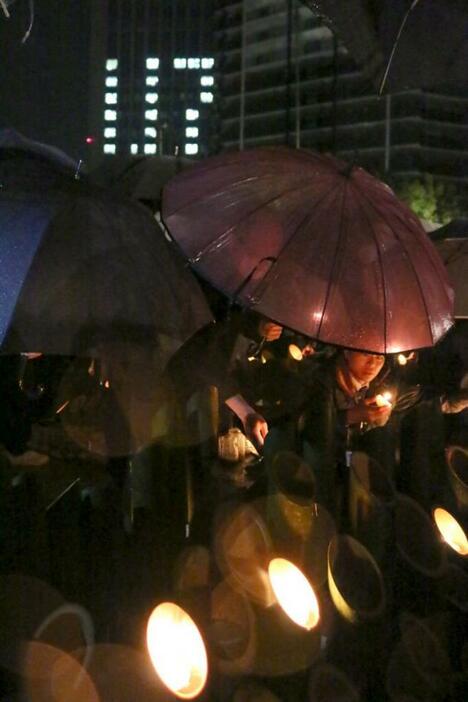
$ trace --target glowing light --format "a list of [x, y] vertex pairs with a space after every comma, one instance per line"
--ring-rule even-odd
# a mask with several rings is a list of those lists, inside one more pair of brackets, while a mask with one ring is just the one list
[[312, 587], [304, 575], [295, 565], [283, 558], [276, 558], [269, 562], [268, 571], [271, 586], [279, 604], [290, 619], [303, 628], [310, 630], [316, 626], [320, 618], [318, 602]]
[[438, 507], [433, 512], [434, 520], [445, 542], [460, 555], [464, 556], [468, 555], [468, 540], [464, 531], [460, 525], [451, 514], [442, 508]]
[[397, 359], [399, 365], [405, 365], [415, 357], [415, 353], [411, 352], [408, 356], [402, 353], [398, 354]]
[[105, 103], [108, 104], [116, 104], [117, 102], [117, 93], [106, 93], [105, 96]]
[[115, 76], [108, 76], [107, 78], [106, 76], [105, 83], [106, 87], [117, 87], [118, 83], [118, 78]]
[[294, 344], [290, 344], [288, 347], [288, 352], [291, 357], [296, 361], [302, 361], [303, 357], [303, 354], [301, 350], [298, 346]]
[[204, 86], [212, 86], [214, 83], [214, 77], [212, 76], [201, 76], [200, 81], [201, 85]]
[[191, 109], [187, 109], [186, 112], [186, 120], [188, 121], [192, 121], [198, 119], [199, 115], [199, 111], [197, 110]]
[[116, 145], [114, 144], [104, 144], [103, 148], [103, 152], [106, 153], [111, 154], [115, 154], [116, 152]]
[[114, 110], [106, 109], [104, 113], [104, 120], [107, 121], [116, 121], [117, 119], [117, 112]]
[[146, 68], [152, 70], [158, 69], [159, 67], [159, 58], [150, 57], [146, 59]]
[[95, 140], [94, 137], [90, 136], [88, 136], [85, 138], [85, 142], [88, 144], [93, 144]]
[[145, 144], [144, 147], [144, 153], [147, 154], [155, 154], [157, 151], [157, 145], [155, 144]]
[[146, 102], [154, 104], [155, 103], [158, 101], [158, 93], [154, 93], [156, 92], [152, 93], [146, 93], [145, 98]]
[[200, 633], [196, 625], [189, 615], [180, 607], [174, 603], [165, 602], [154, 609], [149, 619], [147, 627], [147, 647], [153, 665], [162, 682], [178, 697], [182, 699], [193, 699], [200, 694], [205, 685], [208, 672], [208, 664], [205, 646]]
[[198, 153], [198, 145], [196, 144], [190, 143], [186, 143], [185, 146], [185, 153], [188, 155], [193, 155]]
[[191, 138], [196, 138], [199, 136], [199, 132], [198, 127], [187, 127], [185, 131], [185, 133], [186, 137]]
[[212, 58], [202, 58], [201, 61], [201, 68], [204, 69], [209, 69], [213, 68], [214, 64], [214, 59]]
[[201, 102], [208, 103], [214, 102], [213, 101], [213, 93], [209, 92], [201, 92], [200, 94], [200, 98]]
[[375, 402], [378, 407], [391, 407], [392, 405], [392, 394], [387, 391], [381, 394], [377, 394], [375, 397]]
[[112, 138], [116, 137], [116, 128], [114, 127], [106, 127], [104, 130], [104, 137], [107, 138]]
[[158, 76], [147, 76], [145, 80], [146, 85], [149, 86], [153, 87], [157, 85], [159, 81], [159, 80]]
[[157, 136], [157, 129], [154, 127], [145, 127], [144, 132], [145, 136], [156, 138]]
[[177, 69], [185, 69], [186, 67], [187, 62], [185, 58], [174, 58], [173, 63], [174, 68]]
[[145, 119], [149, 121], [156, 121], [158, 117], [158, 111], [157, 109], [153, 109], [151, 110], [146, 110], [145, 113]]
[[131, 154], [135, 155], [138, 154], [138, 144], [134, 143], [133, 142], [130, 146], [130, 150]]
[[187, 65], [188, 69], [199, 69], [200, 67], [200, 59], [198, 58], [189, 58], [187, 62]]
[[117, 69], [118, 65], [118, 60], [116, 59], [107, 59], [106, 62], [106, 70], [108, 71], [112, 71]]

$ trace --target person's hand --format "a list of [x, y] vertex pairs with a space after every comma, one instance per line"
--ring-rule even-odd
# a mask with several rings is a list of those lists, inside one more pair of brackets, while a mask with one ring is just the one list
[[448, 395], [441, 398], [441, 409], [444, 414], [453, 414], [462, 412], [468, 408], [468, 388], [460, 388], [459, 390], [452, 392]]
[[263, 447], [265, 438], [268, 432], [268, 425], [265, 419], [259, 413], [252, 412], [246, 416], [243, 422], [244, 430], [248, 438], [252, 441], [259, 447]]
[[308, 357], [313, 355], [314, 353], [315, 355], [315, 348], [310, 344], [306, 344], [302, 349], [303, 358], [304, 357]]
[[273, 322], [266, 319], [262, 319], [259, 324], [258, 329], [258, 334], [262, 337], [268, 342], [274, 341], [280, 338], [283, 330], [283, 327]]
[[375, 426], [383, 426], [388, 422], [393, 408], [392, 405], [384, 406], [378, 406], [376, 403], [375, 396], [370, 398], [365, 398], [358, 404], [354, 407], [347, 410], [347, 423], [351, 425], [359, 424], [362, 422]]

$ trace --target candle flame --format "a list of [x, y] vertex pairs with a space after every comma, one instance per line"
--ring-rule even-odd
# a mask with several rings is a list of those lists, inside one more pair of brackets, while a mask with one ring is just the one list
[[154, 609], [149, 619], [147, 627], [147, 645], [150, 657], [157, 674], [165, 685], [178, 697], [182, 699], [193, 699], [200, 694], [206, 683], [208, 668], [206, 649], [200, 633], [196, 625], [189, 615], [179, 606], [171, 602], [164, 602]]
[[375, 398], [375, 401], [378, 407], [385, 407], [392, 406], [392, 394], [388, 391], [386, 391], [381, 394], [377, 394]]
[[460, 555], [464, 556], [468, 555], [468, 540], [464, 531], [460, 525], [451, 514], [442, 508], [439, 507], [434, 510], [433, 514], [436, 525], [440, 532], [445, 542]]
[[415, 353], [411, 352], [408, 356], [402, 353], [398, 354], [397, 359], [399, 365], [405, 365], [415, 357]]
[[275, 558], [269, 563], [268, 572], [271, 586], [279, 604], [289, 618], [301, 627], [310, 630], [316, 626], [320, 617], [318, 601], [312, 587], [307, 579], [295, 565], [283, 558]]

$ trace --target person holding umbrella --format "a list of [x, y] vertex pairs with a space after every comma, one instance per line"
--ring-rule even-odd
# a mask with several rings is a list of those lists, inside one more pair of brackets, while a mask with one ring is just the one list
[[[387, 423], [392, 409], [376, 407], [374, 386], [382, 378], [385, 356], [434, 346], [453, 325], [453, 292], [444, 265], [416, 215], [397, 197], [390, 188], [355, 163], [346, 163], [329, 155], [284, 147], [267, 147], [216, 155], [177, 175], [164, 188], [161, 213], [166, 227], [195, 272], [235, 303], [316, 342], [342, 349], [328, 365], [306, 364], [314, 368], [302, 407], [304, 414], [297, 428], [303, 445], [307, 447], [323, 479], [324, 501], [334, 505], [337, 480], [336, 456], [344, 464], [346, 444], [341, 437]], [[297, 416], [285, 405], [304, 396], [302, 387], [290, 392], [284, 407], [290, 420]], [[361, 356], [364, 351], [374, 354], [378, 361]], [[274, 443], [270, 434], [264, 450]], [[283, 424], [295, 425], [284, 416]]]

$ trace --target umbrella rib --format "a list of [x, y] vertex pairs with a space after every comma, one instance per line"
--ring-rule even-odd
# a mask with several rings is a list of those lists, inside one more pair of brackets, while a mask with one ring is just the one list
[[[412, 260], [407, 248], [405, 244], [394, 228], [389, 222], [388, 225], [395, 237], [405, 252], [407, 259], [412, 270], [417, 284], [426, 314], [426, 322], [433, 344], [434, 342], [434, 337], [430, 323], [430, 316], [420, 279]], [[375, 206], [371, 200], [367, 197], [365, 193], [360, 190], [359, 191], [361, 195], [381, 219], [383, 219], [381, 213]]]
[[[382, 256], [376, 235], [367, 212], [363, 207], [364, 215], [368, 223], [372, 238], [373, 238], [375, 245], [380, 266], [383, 293], [384, 313], [384, 319], [383, 323], [384, 327], [384, 352], [386, 352], [387, 348], [388, 325], [387, 324], [387, 299], [386, 282], [384, 272]], [[355, 192], [362, 198], [363, 194], [359, 188], [354, 187]], [[367, 197], [365, 202], [368, 202]]]
[[[211, 252], [226, 242], [238, 226], [246, 221], [260, 210], [286, 195], [299, 192], [310, 187], [310, 183], [308, 181], [306, 184], [302, 184], [298, 187], [291, 188], [281, 192], [276, 195], [269, 200], [260, 204], [243, 217], [233, 225], [219, 234], [215, 240], [211, 242], [194, 256], [189, 259], [190, 263], [199, 263], [202, 257]], [[216, 197], [220, 194], [216, 193], [213, 197]], [[329, 191], [323, 196], [325, 197], [329, 192]]]
[[[267, 281], [271, 276], [278, 262], [278, 260], [291, 244], [293, 240], [298, 233], [305, 222], [312, 217], [312, 211], [306, 214], [296, 227], [275, 258], [274, 262], [258, 285], [257, 288], [261, 285], [264, 289], [258, 298], [257, 297], [254, 290], [251, 297], [255, 298], [255, 304], [259, 304], [265, 291], [266, 287], [265, 281]], [[320, 199], [316, 201], [312, 210], [319, 206], [327, 196], [328, 197], [334, 190], [338, 189], [339, 185], [337, 184], [323, 195]]]
[[[343, 227], [339, 226], [339, 235], [336, 243], [335, 252], [333, 259], [333, 264], [331, 269], [323, 305], [321, 318], [317, 330], [316, 338], [320, 340], [320, 335], [326, 308], [330, 297], [333, 281], [333, 275], [337, 266], [338, 256], [338, 250], [340, 249], [343, 237]], [[346, 196], [348, 181], [346, 180], [344, 185], [341, 206], [340, 219], [337, 221], [342, 222], [342, 217]]]

